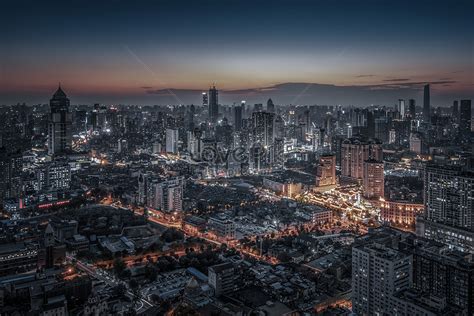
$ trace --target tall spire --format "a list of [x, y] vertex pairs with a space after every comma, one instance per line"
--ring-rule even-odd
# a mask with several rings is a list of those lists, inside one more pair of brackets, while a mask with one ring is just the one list
[[64, 91], [63, 91], [61, 87], [61, 83], [59, 81], [58, 88], [54, 94], [53, 97], [55, 99], [62, 98], [66, 98], [67, 96]]

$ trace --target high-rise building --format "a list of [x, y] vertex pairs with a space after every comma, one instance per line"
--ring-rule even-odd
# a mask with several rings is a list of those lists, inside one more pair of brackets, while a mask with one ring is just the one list
[[202, 92], [202, 105], [204, 106], [208, 106], [208, 96], [207, 92]]
[[430, 85], [428, 84], [424, 86], [424, 90], [423, 107], [423, 120], [427, 123], [431, 123], [431, 112], [430, 93]]
[[151, 183], [149, 192], [152, 192], [148, 198], [148, 207], [168, 213], [177, 212], [183, 212], [183, 207], [182, 203], [183, 195], [184, 177], [176, 177], [165, 181], [161, 181]]
[[266, 112], [255, 112], [252, 114], [253, 132], [253, 139], [254, 143], [258, 143], [265, 147], [269, 147], [273, 144], [274, 136], [274, 129], [273, 125], [274, 119], [274, 114]]
[[218, 101], [218, 91], [214, 85], [213, 87], [209, 89], [209, 118], [210, 122], [215, 123], [217, 122], [219, 114]]
[[382, 143], [375, 139], [365, 139], [361, 137], [353, 137], [343, 141], [341, 151], [341, 162], [342, 176], [347, 178], [358, 179], [363, 179], [363, 165], [366, 160], [373, 159], [381, 162], [383, 157], [382, 148]]
[[420, 133], [416, 132], [411, 132], [410, 135], [409, 141], [410, 151], [417, 154], [421, 154], [422, 152], [423, 147], [422, 146], [422, 136]]
[[234, 109], [234, 127], [235, 131], [240, 131], [242, 128], [242, 121], [243, 117], [242, 114], [243, 106], [241, 105], [239, 106], [235, 106]]
[[459, 252], [450, 250], [439, 243], [420, 238], [416, 238], [412, 234], [388, 228], [379, 228], [371, 231], [366, 235], [355, 240], [352, 252], [352, 311], [357, 315], [421, 315], [425, 316], [448, 315], [472, 315], [473, 307], [472, 290], [474, 273], [474, 263], [471, 256], [467, 256]]
[[459, 118], [459, 103], [456, 99], [453, 103], [452, 111], [452, 115], [454, 122], [458, 122]]
[[209, 285], [213, 290], [216, 297], [227, 294], [231, 293], [238, 289], [237, 282], [238, 276], [235, 272], [234, 264], [228, 262], [216, 265], [215, 265], [208, 268], [208, 281]]
[[269, 100], [268, 98], [267, 105], [267, 109], [266, 107], [267, 112], [274, 113], [275, 111], [275, 106], [271, 98]]
[[471, 100], [461, 100], [460, 107], [459, 129], [459, 130], [462, 136], [463, 135], [469, 136], [471, 131]]
[[169, 153], [178, 153], [178, 130], [176, 129], [166, 129], [166, 152]]
[[352, 248], [352, 304], [353, 312], [357, 315], [393, 315], [390, 302], [393, 295], [398, 291], [410, 288], [412, 279], [412, 255], [388, 246], [387, 244], [372, 240], [368, 238]]
[[50, 101], [50, 111], [48, 131], [48, 153], [51, 155], [63, 153], [71, 149], [72, 143], [72, 115], [69, 111], [70, 102], [60, 85]]
[[427, 220], [446, 225], [464, 229], [474, 232], [474, 173], [469, 171], [465, 171], [458, 167], [439, 166], [432, 164], [426, 166], [424, 174], [424, 193], [425, 215]]
[[447, 304], [460, 308], [464, 313], [460, 315], [474, 315], [474, 262], [471, 257], [457, 251], [450, 250], [443, 245], [437, 242], [417, 239], [413, 252], [413, 287], [426, 295], [429, 295], [445, 299]]
[[409, 113], [411, 117], [411, 118], [415, 118], [416, 116], [416, 101], [413, 99], [409, 99]]
[[400, 118], [403, 119], [405, 118], [406, 112], [405, 100], [403, 99], [399, 99], [398, 107], [398, 111], [400, 114]]
[[363, 185], [363, 191], [364, 197], [371, 199], [378, 199], [384, 197], [384, 166], [383, 162], [375, 160], [368, 160], [364, 162]]
[[316, 185], [318, 187], [336, 185], [336, 156], [328, 154], [326, 155], [321, 155], [317, 168]]

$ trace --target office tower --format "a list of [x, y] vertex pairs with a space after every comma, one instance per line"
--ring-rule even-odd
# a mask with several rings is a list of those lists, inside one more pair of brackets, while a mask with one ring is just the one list
[[375, 139], [365, 139], [361, 137], [352, 137], [354, 138], [347, 139], [342, 142], [341, 153], [341, 162], [342, 176], [347, 178], [358, 179], [363, 179], [363, 167], [364, 161], [371, 159], [382, 161], [382, 143]]
[[272, 149], [272, 159], [271, 163], [274, 168], [279, 168], [283, 167], [285, 162], [284, 151], [284, 140], [280, 138], [276, 138], [275, 137], [274, 142]]
[[459, 118], [459, 104], [457, 100], [453, 102], [452, 113], [452, 115], [454, 122], [458, 122]]
[[218, 119], [219, 112], [218, 103], [218, 91], [214, 85], [213, 87], [209, 89], [209, 119], [211, 123], [216, 123]]
[[166, 213], [180, 212], [183, 211], [183, 207], [182, 203], [183, 195], [184, 177], [176, 177], [160, 182], [155, 182], [151, 184], [151, 193], [148, 199], [148, 206], [154, 209], [162, 211]]
[[461, 135], [469, 136], [471, 132], [471, 100], [461, 100], [460, 107], [459, 129]]
[[21, 152], [9, 153], [5, 147], [0, 147], [0, 203], [6, 198], [15, 198], [19, 197], [21, 193], [21, 189], [22, 185], [21, 180], [23, 165], [23, 158]]
[[430, 93], [430, 85], [428, 84], [424, 86], [424, 90], [423, 107], [423, 120], [427, 123], [431, 123], [431, 112]]
[[336, 156], [331, 154], [326, 154], [321, 156], [317, 167], [316, 186], [318, 187], [336, 185]]
[[147, 205], [148, 188], [149, 184], [149, 178], [147, 174], [140, 173], [138, 177], [138, 204], [141, 205]]
[[275, 106], [271, 98], [269, 100], [268, 98], [267, 105], [267, 109], [266, 107], [267, 112], [274, 113], [275, 111]]
[[204, 106], [208, 106], [208, 96], [207, 92], [202, 92], [202, 105]]
[[384, 197], [384, 166], [383, 162], [375, 160], [368, 160], [364, 162], [363, 185], [363, 194], [365, 198], [372, 199], [378, 199]]
[[236, 131], [240, 131], [242, 128], [242, 123], [243, 115], [242, 117], [243, 106], [241, 105], [239, 106], [235, 106], [234, 109], [234, 130]]
[[375, 129], [376, 131], [375, 122], [375, 116], [373, 112], [372, 111], [368, 111], [367, 114], [367, 136], [371, 138], [376, 137], [376, 136]]
[[215, 297], [217, 297], [231, 293], [238, 289], [237, 282], [238, 276], [232, 263], [227, 262], [209, 267], [208, 270], [208, 280], [209, 286], [213, 289]]
[[474, 231], [474, 173], [469, 171], [465, 171], [458, 167], [440, 166], [432, 164], [426, 166], [424, 174], [424, 199], [426, 220], [435, 222], [472, 231]]
[[70, 102], [60, 85], [50, 101], [50, 111], [48, 133], [48, 153], [51, 155], [63, 153], [69, 151], [72, 145], [72, 116], [69, 110]]
[[274, 120], [274, 114], [266, 112], [254, 112], [252, 115], [253, 140], [255, 144], [256, 143], [260, 144], [265, 147], [271, 146], [273, 144], [274, 136], [273, 124]]
[[263, 104], [261, 103], [257, 103], [259, 104], [254, 104], [254, 108], [253, 110], [254, 112], [258, 112], [263, 111]]
[[410, 288], [412, 277], [412, 255], [391, 247], [387, 244], [372, 239], [368, 238], [352, 248], [352, 311], [357, 315], [393, 315], [391, 308], [391, 301], [393, 294], [399, 291]]
[[403, 119], [405, 118], [405, 114], [406, 110], [405, 105], [405, 100], [401, 99], [397, 100], [399, 101], [398, 106], [398, 111], [400, 114], [400, 118]]
[[411, 118], [415, 118], [416, 116], [416, 101], [413, 99], [409, 99], [409, 113], [411, 117]]
[[166, 152], [169, 153], [174, 153], [174, 154], [178, 153], [178, 130], [176, 129], [168, 129], [170, 128], [166, 129]]
[[420, 133], [416, 132], [412, 132], [411, 134], [410, 132], [409, 144], [410, 142], [410, 151], [413, 152], [417, 154], [421, 154], [422, 152], [423, 147], [422, 146], [422, 136]]
[[285, 123], [283, 119], [280, 115], [277, 115], [274, 121], [274, 126], [275, 138], [285, 139]]

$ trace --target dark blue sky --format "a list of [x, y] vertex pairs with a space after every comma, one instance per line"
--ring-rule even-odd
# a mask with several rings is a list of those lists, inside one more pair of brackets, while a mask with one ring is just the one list
[[[266, 96], [261, 88], [271, 87], [277, 103], [295, 102], [368, 104], [373, 103], [390, 103], [393, 97], [417, 96], [422, 82], [433, 82], [433, 103], [449, 104], [453, 98], [473, 97], [473, 1], [227, 1], [11, 1], [3, 5], [1, 12], [0, 46], [1, 68], [0, 103], [33, 102], [46, 102], [58, 81], [68, 90], [73, 102], [85, 102], [162, 104], [179, 98], [182, 102], [198, 102], [200, 96], [193, 97], [192, 91], [206, 89], [213, 81], [223, 90], [240, 92], [223, 94], [223, 103], [244, 98], [257, 101]], [[313, 83], [337, 86], [339, 93], [329, 94], [319, 88], [317, 94], [286, 89], [284, 83]], [[169, 99], [162, 89], [177, 89], [178, 97]]]

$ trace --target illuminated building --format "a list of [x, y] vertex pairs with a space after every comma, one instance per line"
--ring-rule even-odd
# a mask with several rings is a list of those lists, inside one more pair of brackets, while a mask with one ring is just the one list
[[411, 134], [410, 132], [410, 140], [409, 138], [410, 144], [410, 151], [415, 153], [417, 154], [421, 154], [422, 152], [422, 138], [421, 134], [416, 132], [412, 132]]
[[166, 213], [179, 212], [183, 211], [182, 201], [183, 197], [183, 189], [184, 181], [183, 177], [177, 177], [160, 182], [157, 182], [150, 184], [150, 190], [152, 195], [148, 197], [148, 206], [154, 209], [162, 211]]
[[384, 163], [376, 160], [368, 160], [364, 162], [363, 185], [363, 191], [364, 197], [371, 199], [376, 199], [384, 197]]
[[213, 87], [209, 89], [209, 106], [208, 104], [209, 119], [211, 123], [216, 123], [218, 119], [219, 114], [218, 99], [218, 91], [214, 85]]
[[417, 216], [423, 214], [424, 210], [424, 204], [419, 204], [402, 202], [394, 201], [388, 201], [382, 200], [379, 205], [381, 210], [380, 216], [382, 221], [395, 224], [396, 225], [414, 225]]
[[273, 144], [274, 136], [273, 124], [274, 118], [274, 114], [266, 112], [255, 112], [252, 114], [253, 130], [253, 139], [254, 143], [258, 143], [265, 147], [271, 146]]
[[169, 153], [174, 153], [174, 154], [178, 153], [178, 130], [176, 129], [166, 129], [166, 152]]
[[207, 92], [202, 92], [202, 105], [204, 106], [208, 106], [208, 96]]
[[407, 289], [411, 286], [412, 274], [412, 255], [389, 247], [384, 244], [369, 239], [352, 248], [352, 304], [353, 312], [358, 315], [392, 315], [390, 308], [390, 300], [393, 294], [401, 290]]
[[319, 159], [319, 163], [317, 167], [316, 187], [336, 185], [336, 155], [322, 155]]
[[208, 268], [208, 281], [209, 285], [213, 290], [216, 297], [227, 294], [231, 293], [237, 289], [237, 280], [238, 276], [235, 272], [235, 269], [232, 263], [223, 263], [221, 264], [215, 265]]
[[208, 224], [210, 230], [216, 234], [216, 236], [230, 240], [234, 239], [235, 237], [235, 223], [229, 219], [221, 217], [213, 216], [214, 217], [210, 217]]
[[341, 155], [342, 178], [343, 177], [354, 179], [363, 179], [364, 161], [371, 159], [382, 161], [382, 143], [375, 139], [366, 140], [360, 137], [352, 137], [354, 138], [347, 139], [342, 142]]
[[60, 87], [60, 85], [50, 101], [50, 110], [48, 132], [48, 153], [51, 155], [67, 152], [71, 149], [72, 141], [72, 115], [69, 111], [70, 102], [66, 95]]

